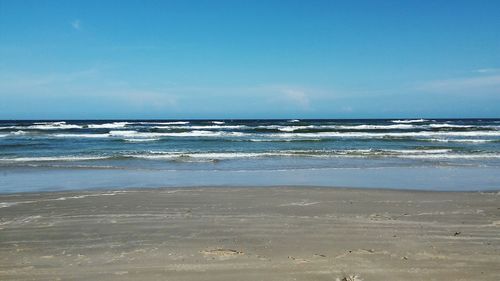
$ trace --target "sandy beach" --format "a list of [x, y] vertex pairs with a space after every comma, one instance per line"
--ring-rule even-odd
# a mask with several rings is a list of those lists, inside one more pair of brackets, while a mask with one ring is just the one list
[[209, 188], [195, 188], [35, 193], [0, 195], [0, 280], [500, 280], [500, 195], [496, 192], [428, 192], [305, 187]]

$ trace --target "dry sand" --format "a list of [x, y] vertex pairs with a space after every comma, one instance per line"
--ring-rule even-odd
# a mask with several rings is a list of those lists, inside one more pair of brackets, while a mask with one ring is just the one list
[[61, 192], [55, 193], [0, 195], [0, 280], [272, 280], [500, 280], [500, 193], [454, 193], [323, 188], [261, 187], [257, 188], [196, 188], [116, 191]]

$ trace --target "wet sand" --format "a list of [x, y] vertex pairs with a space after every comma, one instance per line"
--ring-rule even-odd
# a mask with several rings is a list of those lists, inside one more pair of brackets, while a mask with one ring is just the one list
[[196, 188], [108, 191], [61, 192], [0, 195], [0, 280], [272, 280], [500, 280], [500, 193], [430, 192], [303, 187], [260, 187], [256, 188]]

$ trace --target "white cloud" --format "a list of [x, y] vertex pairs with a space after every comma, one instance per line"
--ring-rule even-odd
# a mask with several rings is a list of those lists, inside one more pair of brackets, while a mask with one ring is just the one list
[[81, 25], [81, 21], [78, 19], [73, 20], [71, 23], [70, 23], [73, 28], [77, 30], [80, 30], [82, 26]]

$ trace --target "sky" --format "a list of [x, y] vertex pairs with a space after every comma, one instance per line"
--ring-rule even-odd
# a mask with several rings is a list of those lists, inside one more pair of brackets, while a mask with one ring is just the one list
[[94, 1], [0, 0], [0, 119], [227, 119], [252, 118], [500, 118], [500, 0], [440, 1], [387, 0], [383, 1], [288, 0], [178, 0]]

